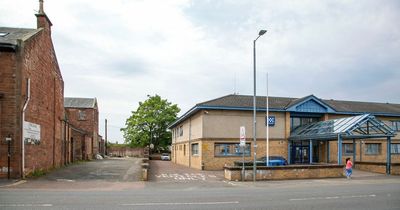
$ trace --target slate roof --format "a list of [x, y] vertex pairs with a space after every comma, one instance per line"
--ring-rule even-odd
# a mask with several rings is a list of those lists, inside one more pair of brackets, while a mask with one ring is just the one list
[[[384, 114], [389, 114], [400, 115], [400, 104], [387, 103], [365, 102], [350, 101], [336, 100], [331, 100], [319, 99], [334, 109], [337, 113], [361, 113]], [[228, 95], [216, 99], [197, 104], [196, 106], [207, 107], [247, 108], [252, 108], [253, 104], [253, 96], [243, 95]], [[284, 110], [289, 107], [298, 103], [302, 102], [305, 97], [301, 98], [275, 97], [269, 97], [269, 108], [272, 109]], [[266, 108], [266, 97], [262, 96], [257, 96], [257, 108]]]
[[15, 50], [18, 44], [17, 40], [21, 39], [24, 40], [28, 39], [42, 29], [32, 29], [20, 28], [16, 28], [0, 27], [0, 33], [8, 33], [4, 36], [0, 36], [0, 46], [3, 48], [7, 47], [11, 48]]
[[79, 98], [65, 97], [64, 100], [64, 107], [67, 108], [97, 108], [97, 99], [95, 98]]

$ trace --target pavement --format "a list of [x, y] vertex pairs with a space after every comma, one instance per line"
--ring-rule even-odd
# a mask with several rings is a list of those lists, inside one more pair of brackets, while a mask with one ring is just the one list
[[0, 188], [3, 188], [15, 186], [26, 182], [26, 180], [14, 179], [0, 179]]

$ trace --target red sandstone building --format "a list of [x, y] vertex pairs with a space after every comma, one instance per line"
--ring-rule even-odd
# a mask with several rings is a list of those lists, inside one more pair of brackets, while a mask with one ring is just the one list
[[[51, 36], [51, 28], [52, 24], [43, 10], [42, 2], [37, 16], [37, 29], [29, 29], [0, 27], [0, 179], [9, 176], [14, 178], [21, 177], [36, 170], [44, 170], [60, 166], [64, 161], [62, 144], [64, 111], [63, 102], [64, 83], [57, 60]], [[8, 161], [8, 140], [10, 144], [10, 161]]]
[[97, 102], [96, 98], [73, 98], [66, 97], [64, 100], [64, 105], [67, 118], [67, 122], [71, 128], [71, 135], [70, 139], [72, 150], [72, 160], [81, 160], [83, 159], [88, 160], [94, 158], [95, 155], [100, 153], [99, 148], [101, 148], [101, 138], [98, 133], [98, 117], [99, 115]]
[[37, 29], [28, 29], [0, 27], [0, 178], [23, 178], [33, 172], [38, 171], [45, 171], [65, 165], [77, 160], [90, 160], [104, 148], [98, 141], [99, 137], [98, 130], [98, 111], [96, 99], [88, 99], [68, 98], [64, 99], [64, 84], [62, 76], [57, 60], [51, 36], [51, 28], [52, 24], [43, 9], [43, 2], [40, 0], [40, 8], [37, 16]]

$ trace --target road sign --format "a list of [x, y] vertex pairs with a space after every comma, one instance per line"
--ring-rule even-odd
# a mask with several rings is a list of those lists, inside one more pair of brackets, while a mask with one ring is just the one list
[[245, 128], [246, 127], [242, 126], [240, 128], [240, 146], [243, 146], [244, 147], [246, 143], [246, 141]]

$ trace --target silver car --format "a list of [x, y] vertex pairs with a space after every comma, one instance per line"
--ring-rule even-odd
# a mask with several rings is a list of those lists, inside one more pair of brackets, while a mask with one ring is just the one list
[[170, 160], [170, 154], [168, 153], [162, 153], [161, 156], [161, 160], [171, 161]]

